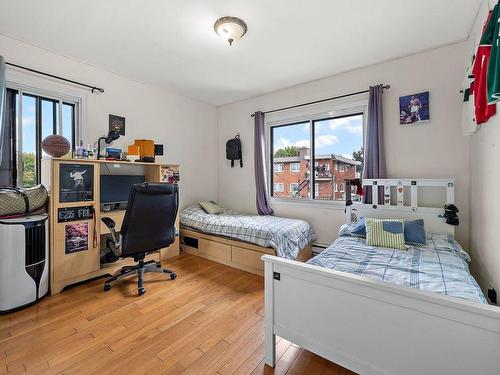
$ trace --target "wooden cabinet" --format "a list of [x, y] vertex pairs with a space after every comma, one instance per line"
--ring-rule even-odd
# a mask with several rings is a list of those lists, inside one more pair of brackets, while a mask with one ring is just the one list
[[[94, 160], [50, 159], [43, 159], [42, 164], [42, 184], [49, 190], [50, 200], [49, 214], [50, 218], [50, 276], [51, 294], [59, 293], [65, 286], [106, 274], [112, 274], [125, 265], [134, 264], [133, 259], [125, 259], [112, 263], [100, 264], [100, 249], [105, 246], [104, 235], [111, 233], [99, 218], [104, 216], [112, 218], [117, 223], [117, 231], [121, 228], [125, 212], [124, 210], [102, 212], [100, 200], [100, 175], [105, 174], [137, 174], [144, 175], [147, 182], [163, 181], [165, 177], [164, 170], [175, 171], [178, 180], [179, 166], [148, 163], [135, 163]], [[160, 261], [179, 254], [179, 239], [167, 249], [162, 249], [157, 253], [149, 254], [145, 259]], [[72, 176], [72, 180], [68, 182], [67, 174]], [[85, 213], [83, 218], [79, 218], [80, 213]], [[59, 217], [60, 210], [65, 210]]]

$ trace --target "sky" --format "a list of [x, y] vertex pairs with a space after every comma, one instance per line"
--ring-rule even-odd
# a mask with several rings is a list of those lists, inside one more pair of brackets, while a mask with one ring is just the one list
[[[35, 153], [36, 147], [36, 132], [35, 128], [36, 114], [36, 100], [34, 97], [23, 95], [23, 106], [22, 110], [23, 114], [23, 151], [28, 152]], [[53, 111], [52, 102], [42, 100], [42, 140], [53, 132]], [[71, 106], [63, 104], [63, 134], [71, 143], [71, 130], [72, 108]], [[58, 123], [58, 108], [56, 114], [56, 126]]]
[[[352, 158], [352, 152], [360, 149], [363, 143], [363, 119], [362, 115], [358, 115], [341, 118], [324, 120], [314, 122], [315, 130], [315, 154], [334, 154]], [[273, 153], [278, 149], [289, 146], [310, 147], [310, 127], [309, 122], [274, 128], [273, 141]]]

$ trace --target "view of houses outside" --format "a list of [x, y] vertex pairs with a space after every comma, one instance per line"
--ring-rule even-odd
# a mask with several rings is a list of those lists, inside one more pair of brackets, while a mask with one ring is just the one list
[[[363, 170], [363, 135], [364, 113], [354, 113], [336, 117], [278, 125], [271, 127], [272, 158], [271, 164], [272, 172], [272, 184], [271, 189], [273, 197], [284, 198], [326, 200], [345, 200], [345, 180], [349, 179], [360, 178]], [[360, 197], [355, 195], [354, 187], [352, 200], [359, 200]], [[310, 159], [314, 154], [314, 160]]]
[[[314, 199], [329, 200], [345, 200], [345, 180], [350, 179], [359, 178], [362, 162], [333, 154], [327, 155], [315, 155], [314, 167], [315, 179]], [[311, 178], [310, 148], [300, 148], [298, 156], [294, 156], [274, 157], [273, 166], [273, 197], [281, 197], [310, 198], [312, 193]]]

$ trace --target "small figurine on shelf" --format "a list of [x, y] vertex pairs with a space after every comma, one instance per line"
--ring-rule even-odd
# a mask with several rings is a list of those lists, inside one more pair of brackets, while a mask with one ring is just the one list
[[89, 143], [87, 149], [87, 154], [89, 159], [95, 160], [97, 157], [96, 152], [97, 154], [97, 151], [95, 147], [91, 147], [93, 146]]
[[75, 149], [74, 154], [74, 158], [77, 159], [88, 159], [88, 150], [83, 147], [83, 142], [81, 139], [79, 144]]

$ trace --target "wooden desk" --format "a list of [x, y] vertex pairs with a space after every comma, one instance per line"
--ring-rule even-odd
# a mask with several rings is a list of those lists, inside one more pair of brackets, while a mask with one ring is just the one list
[[[105, 246], [102, 236], [110, 232], [100, 220], [104, 216], [112, 218], [117, 224], [117, 231], [122, 226], [125, 210], [102, 212], [100, 198], [100, 175], [105, 174], [137, 174], [144, 175], [147, 182], [163, 182], [166, 171], [175, 171], [178, 177], [179, 166], [163, 164], [119, 162], [100, 160], [89, 160], [57, 159], [42, 159], [42, 184], [49, 190], [50, 199], [49, 218], [50, 228], [50, 294], [57, 294], [65, 287], [72, 284], [107, 274], [113, 274], [125, 265], [134, 265], [133, 259], [121, 259], [112, 263], [100, 264], [100, 249]], [[83, 174], [88, 184], [92, 186], [93, 196], [80, 201], [70, 202], [60, 201], [61, 178], [60, 174], [62, 169], [79, 166], [83, 168], [90, 166], [88, 175]], [[92, 218], [68, 221], [64, 222], [58, 219], [58, 209], [69, 208], [91, 208], [94, 213]], [[145, 260], [151, 260], [160, 261], [179, 254], [179, 239], [175, 243], [159, 252], [147, 255]], [[84, 228], [80, 235], [71, 237], [68, 233], [75, 228]], [[67, 242], [68, 237], [77, 238], [76, 245], [72, 242], [70, 247]], [[94, 232], [97, 236], [94, 242]]]

